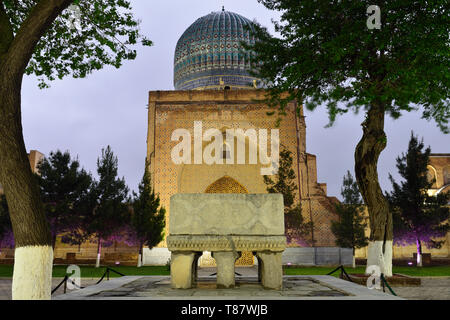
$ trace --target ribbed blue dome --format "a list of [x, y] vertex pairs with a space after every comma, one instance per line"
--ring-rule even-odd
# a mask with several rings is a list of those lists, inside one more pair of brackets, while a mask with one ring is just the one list
[[247, 28], [254, 30], [253, 23], [248, 19], [238, 14], [226, 11], [218, 11], [198, 19], [186, 30], [177, 43], [174, 62], [174, 85], [176, 90], [220, 89], [228, 86], [232, 89], [248, 89], [254, 87], [254, 80], [259, 80], [249, 74], [250, 67], [250, 55], [244, 51], [241, 45], [241, 40], [253, 45], [255, 40]]

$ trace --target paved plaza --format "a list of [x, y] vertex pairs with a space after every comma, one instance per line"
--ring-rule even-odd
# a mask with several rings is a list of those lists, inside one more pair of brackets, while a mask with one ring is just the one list
[[[359, 299], [368, 300], [387, 300], [400, 299], [425, 300], [450, 300], [450, 277], [444, 277], [422, 278], [422, 285], [414, 287], [392, 287], [399, 297], [376, 290], [370, 290], [362, 286], [330, 276], [284, 276], [283, 283], [283, 290], [265, 290], [257, 281], [257, 267], [236, 268], [236, 287], [232, 289], [217, 289], [215, 283], [215, 268], [200, 268], [197, 288], [182, 290], [171, 289], [169, 276], [129, 276], [102, 281], [99, 285], [95, 285], [99, 279], [82, 279], [82, 285], [86, 289], [69, 291], [64, 294], [62, 285], [53, 295], [54, 300], [100, 300], [121, 299], [152, 300], [180, 300], [184, 299], [195, 300], [240, 300], [319, 300], [355, 300]], [[0, 300], [11, 300], [11, 279], [0, 279]], [[61, 282], [62, 278], [54, 278], [52, 287], [54, 288]]]

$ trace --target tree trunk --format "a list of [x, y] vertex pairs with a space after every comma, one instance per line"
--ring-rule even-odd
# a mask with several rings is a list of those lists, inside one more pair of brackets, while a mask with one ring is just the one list
[[101, 248], [102, 250], [101, 243], [101, 237], [99, 237], [98, 240], [97, 256], [96, 261], [96, 268], [99, 268], [100, 267], [101, 253]]
[[384, 118], [385, 110], [383, 104], [379, 102], [374, 102], [370, 107], [366, 119], [362, 125], [363, 129], [363, 136], [356, 149], [355, 156], [355, 175], [362, 195], [369, 212], [370, 224], [370, 234], [368, 252], [367, 267], [374, 265], [380, 267], [380, 272], [387, 276], [392, 276], [392, 247], [393, 233], [392, 216], [389, 210], [388, 204], [379, 185], [377, 167], [378, 160], [381, 153], [386, 148], [386, 136], [384, 130]]
[[356, 264], [355, 253], [355, 248], [353, 248], [352, 251], [352, 267], [355, 268], [356, 268]]
[[12, 299], [51, 299], [51, 283], [53, 255], [51, 234], [40, 198], [39, 189], [31, 170], [23, 139], [21, 119], [21, 88], [24, 71], [30, 60], [37, 44], [59, 14], [71, 4], [72, 0], [54, 0], [50, 1], [38, 1], [22, 23], [18, 31], [14, 32], [8, 16], [0, 0], [0, 182], [3, 186], [9, 207], [10, 215], [15, 241], [15, 259], [12, 290]]
[[15, 259], [12, 292], [12, 299], [51, 299], [51, 283], [53, 256], [52, 242], [51, 235], [40, 198], [39, 188], [31, 170], [25, 147], [22, 131], [20, 106], [21, 102], [21, 78], [14, 82], [14, 78], [8, 81], [2, 73], [0, 81], [0, 181], [3, 186], [8, 203], [15, 242]]
[[416, 240], [417, 252], [417, 265], [418, 267], [422, 267], [423, 266], [422, 259], [422, 247], [420, 239], [418, 239]]
[[137, 267], [141, 267], [142, 265], [142, 256], [143, 250], [143, 246], [140, 242], [139, 247], [139, 251], [138, 260]]
[[52, 249], [55, 250], [56, 245], [56, 241], [57, 237], [56, 233], [52, 235]]

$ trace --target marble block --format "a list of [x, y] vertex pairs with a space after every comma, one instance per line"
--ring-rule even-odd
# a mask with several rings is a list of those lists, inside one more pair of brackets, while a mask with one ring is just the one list
[[277, 235], [284, 236], [284, 213], [283, 196], [280, 194], [178, 194], [171, 197], [170, 206], [170, 216], [169, 231], [170, 235]]

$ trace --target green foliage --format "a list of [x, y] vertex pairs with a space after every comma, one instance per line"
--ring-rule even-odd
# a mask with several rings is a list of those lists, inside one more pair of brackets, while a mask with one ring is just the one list
[[331, 230], [336, 238], [336, 246], [355, 249], [365, 247], [368, 243], [368, 239], [365, 235], [365, 230], [367, 226], [366, 217], [364, 217], [364, 205], [356, 182], [350, 172], [349, 170], [343, 180], [343, 186], [341, 189], [341, 194], [343, 198], [343, 203], [336, 204], [336, 211], [339, 217], [339, 221], [332, 221]]
[[141, 246], [143, 245], [147, 246], [151, 249], [158, 244], [164, 239], [165, 217], [166, 208], [160, 207], [160, 198], [155, 193], [151, 186], [151, 180], [150, 173], [148, 169], [148, 163], [146, 162], [145, 172], [141, 182], [139, 185], [139, 194], [134, 193], [133, 206], [133, 213], [131, 221], [131, 224], [136, 233], [137, 238]]
[[[423, 109], [423, 119], [434, 119], [441, 130], [448, 132], [450, 82], [449, 72], [450, 66], [449, 34], [450, 20], [447, 3], [439, 0], [422, 3], [411, 0], [393, 1], [389, 0], [335, 1], [263, 0], [257, 0], [269, 9], [281, 11], [281, 21], [275, 22], [275, 29], [282, 36], [273, 38], [263, 26], [256, 27], [256, 44], [245, 47], [255, 52], [253, 64], [259, 70], [254, 74], [264, 80], [271, 92], [270, 100], [274, 105], [281, 104], [280, 113], [284, 110], [287, 102], [296, 99], [312, 110], [323, 103], [327, 104], [331, 126], [338, 116], [351, 110], [357, 112], [375, 103], [383, 105], [385, 112], [398, 119], [402, 112], [418, 111], [420, 105]], [[375, 4], [381, 8], [382, 28], [369, 30], [366, 24], [368, 19], [367, 8]], [[281, 98], [283, 92], [289, 92], [289, 97]]]
[[431, 151], [430, 146], [424, 150], [424, 144], [423, 140], [419, 142], [418, 138], [412, 132], [408, 148], [408, 152], [397, 158], [397, 169], [403, 180], [400, 184], [396, 183], [392, 176], [390, 176], [393, 187], [393, 191], [386, 195], [393, 213], [394, 229], [394, 240], [399, 244], [417, 244], [420, 251], [421, 243], [425, 243], [430, 248], [440, 248], [444, 241], [435, 239], [445, 236], [450, 229], [450, 225], [448, 221], [450, 217], [450, 210], [448, 206], [450, 199], [450, 193], [441, 193], [436, 196], [430, 196], [427, 191], [432, 188], [436, 180], [428, 178], [428, 172], [429, 158]]
[[[140, 43], [145, 46], [151, 46], [152, 42], [143, 36], [139, 29], [139, 22], [132, 15], [130, 2], [125, 0], [98, 0], [88, 1], [74, 0], [73, 4], [79, 7], [81, 13], [79, 25], [75, 29], [70, 26], [69, 21], [73, 21], [74, 17], [69, 8], [63, 11], [49, 28], [37, 45], [25, 71], [27, 75], [33, 74], [39, 77], [41, 88], [48, 87], [47, 82], [57, 78], [61, 79], [71, 74], [76, 78], [84, 78], [93, 71], [101, 69], [106, 65], [110, 65], [119, 68], [125, 60], [132, 60], [136, 58], [136, 50], [129, 47]], [[3, 0], [0, 4], [5, 10], [10, 22], [14, 35], [20, 32], [24, 22], [36, 6], [36, 1], [27, 0], [23, 1], [9, 0]]]
[[97, 238], [105, 240], [127, 224], [130, 218], [128, 205], [129, 199], [128, 194], [129, 190], [125, 183], [124, 178], [118, 178], [118, 160], [108, 145], [106, 149], [102, 149], [102, 156], [97, 161], [97, 170], [99, 177], [99, 181], [94, 182], [92, 190], [92, 195], [96, 203], [88, 224], [87, 225], [89, 234], [95, 234]]
[[284, 148], [280, 153], [278, 173], [275, 181], [269, 176], [263, 176], [265, 184], [267, 185], [267, 191], [270, 193], [279, 193], [283, 195], [284, 202], [285, 224], [286, 234], [289, 242], [304, 240], [304, 237], [310, 233], [313, 227], [313, 222], [305, 223], [302, 214], [302, 210], [301, 203], [295, 201], [296, 194], [298, 188], [295, 182], [296, 177], [295, 172], [293, 169], [293, 161], [292, 152]]
[[51, 152], [49, 157], [42, 160], [38, 165], [39, 174], [35, 175], [39, 183], [41, 194], [41, 198], [44, 204], [44, 209], [51, 228], [54, 242], [57, 235], [63, 233], [77, 229], [83, 216], [87, 214], [86, 210], [90, 210], [89, 201], [89, 194], [92, 183], [92, 176], [83, 169], [80, 169], [80, 165], [77, 159], [73, 160], [68, 152], [63, 153], [59, 150], [55, 152]]

